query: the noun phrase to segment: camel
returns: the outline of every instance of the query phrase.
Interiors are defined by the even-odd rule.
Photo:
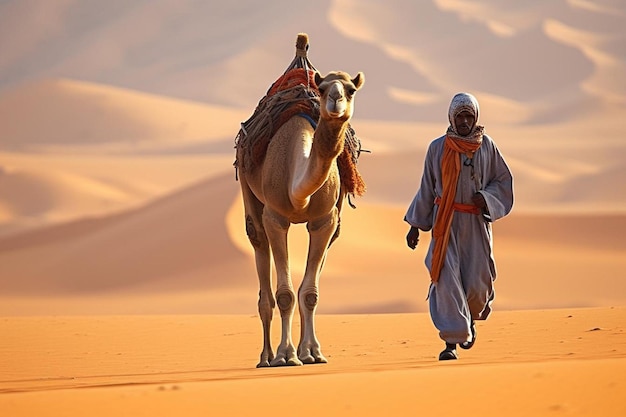
[[[347,193],[340,180],[337,158],[343,150],[345,133],[353,113],[353,101],[355,93],[364,84],[364,75],[360,72],[353,78],[345,72],[330,72],[324,78],[316,71],[313,79],[320,94],[320,116],[316,129],[308,118],[295,115],[284,123],[271,138],[262,162],[250,170],[242,170],[239,177],[244,205],[246,233],[254,249],[256,266],[260,287],[258,307],[263,329],[263,347],[257,367],[289,366],[327,362],[315,333],[315,314],[319,298],[319,280],[328,249],[339,233],[340,213]],[[290,270],[287,238],[290,224],[305,223],[309,234],[309,247],[304,276],[297,294],[297,303]],[[277,304],[280,313],[282,326],[281,340],[275,355],[271,345],[270,332],[273,310]],[[301,323],[301,333],[297,351],[294,346],[291,330],[296,303],[298,305]],[[273,255],[277,285],[275,296],[272,292],[271,261]],[[237,160],[244,159],[243,151],[237,148]]]

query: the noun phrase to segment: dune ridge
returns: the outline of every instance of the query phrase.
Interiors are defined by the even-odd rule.
[[[242,110],[235,110],[224,107],[173,99],[121,88],[67,79],[49,79],[22,86],[0,95],[0,122],[2,126],[3,147],[15,150],[30,151],[40,151],[48,149],[58,153],[68,149],[75,151],[82,149],[102,153],[140,153],[143,149],[147,152],[165,152],[194,146],[201,141],[205,143],[228,138],[232,135],[232,126],[236,126],[246,115]],[[28,123],[34,114],[38,123]]]

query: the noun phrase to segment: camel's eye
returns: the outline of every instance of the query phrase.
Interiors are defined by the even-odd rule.
[[[326,88],[324,87],[318,87],[318,88],[320,95],[324,95],[324,94],[326,90]]]
[[[354,95],[356,92],[357,91],[356,88],[350,87],[346,90],[347,93],[350,97]]]

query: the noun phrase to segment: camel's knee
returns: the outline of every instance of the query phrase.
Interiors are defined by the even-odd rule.
[[[305,293],[300,294],[300,301],[301,305],[307,309],[307,310],[312,311],[315,309],[318,303],[319,297],[319,296],[317,292],[318,291],[312,290]]]
[[[315,233],[324,230],[328,231],[333,230],[333,233],[336,233],[336,229],[339,223],[339,218],[338,213],[336,208],[334,207],[332,211],[326,215],[310,221],[307,224],[307,230],[311,233]]]
[[[278,290],[276,296],[277,302],[280,312],[286,312],[292,310],[295,304],[295,296],[292,290]]]
[[[258,306],[258,310],[262,320],[268,319],[271,320],[272,318],[273,309],[275,308],[276,303],[272,294],[265,294],[261,292],[259,294]]]
[[[245,227],[248,238],[254,248],[258,248],[261,247],[263,240],[264,236],[263,232],[258,230],[251,216],[249,214],[246,218]]]

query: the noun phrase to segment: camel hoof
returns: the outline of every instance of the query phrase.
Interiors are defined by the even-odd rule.
[[[270,350],[269,354],[268,352],[264,350],[260,356],[260,358],[259,362],[256,367],[258,368],[269,367],[271,366],[271,362],[274,358],[274,354]]]
[[[319,364],[328,362],[327,360],[321,352],[318,346],[315,348],[308,349],[300,348],[299,351],[299,359],[305,364]]]
[[[303,364],[312,364],[316,363],[316,359],[311,355],[306,355],[308,356],[301,357],[299,358]]]
[[[283,357],[279,357],[270,362],[272,367],[293,366],[300,366],[303,364],[302,363],[299,359],[295,358],[291,358],[287,359]]]
[[[297,358],[290,358],[287,362],[287,366],[301,366],[304,364]]]
[[[264,361],[259,362],[256,366],[258,368],[270,367],[270,362],[266,360]]]
[[[311,355],[308,355],[299,357],[299,358],[303,364],[307,365],[308,364],[319,364],[328,363],[327,359],[326,359],[323,355],[319,354],[315,356]]]
[[[315,363],[328,363],[328,360],[322,355],[319,356],[315,358]]]
[[[285,358],[279,357],[280,358],[276,358],[270,362],[270,364],[273,368],[274,367],[286,366],[286,362]]]

